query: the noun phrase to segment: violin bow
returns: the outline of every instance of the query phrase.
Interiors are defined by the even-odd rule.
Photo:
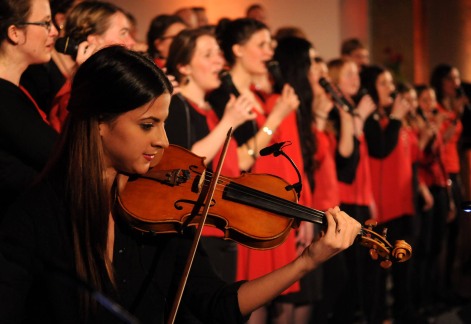
[[[167,324],[172,324],[174,323],[183,294],[194,259],[197,249],[207,217],[218,181],[232,135],[233,131],[231,126],[226,136],[220,159],[217,166],[216,172],[213,174],[205,200],[203,212],[199,222],[198,226],[187,260],[182,277],[180,281],[174,302],[168,319]]]

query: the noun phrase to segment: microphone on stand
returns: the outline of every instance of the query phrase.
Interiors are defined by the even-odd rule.
[[[302,180],[301,175],[296,165],[293,161],[282,149],[284,146],[291,145],[291,142],[287,141],[285,142],[281,142],[275,143],[270,146],[264,148],[259,152],[260,156],[265,156],[273,154],[273,156],[277,157],[280,155],[284,156],[290,163],[294,168],[297,174],[298,178],[298,182],[291,185],[285,186],[285,190],[289,191],[294,189],[299,199],[302,188]]]
[[[326,92],[331,95],[332,99],[333,99],[337,107],[341,108],[345,111],[349,113],[353,113],[354,108],[342,94],[335,90],[327,79],[323,77],[319,78],[319,83]]]
[[[270,146],[264,148],[260,150],[259,155],[262,156],[267,156],[272,154],[276,157],[280,155],[282,151],[281,152],[281,148],[285,145],[286,142],[277,142],[279,143],[275,143]]]

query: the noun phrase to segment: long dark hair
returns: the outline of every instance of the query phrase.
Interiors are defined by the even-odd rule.
[[[444,95],[443,90],[443,80],[450,75],[451,72],[454,67],[452,65],[448,64],[438,64],[433,70],[431,75],[430,84],[434,89],[436,93],[437,101],[438,102],[442,104],[443,104]]]
[[[70,218],[77,275],[97,289],[102,290],[107,277],[114,283],[111,261],[106,257],[109,215],[111,210],[114,195],[108,189],[106,183],[104,157],[99,130],[100,123],[113,121],[121,114],[151,102],[164,93],[172,93],[172,87],[164,73],[150,60],[139,54],[128,50],[121,46],[113,46],[102,49],[93,55],[80,66],[74,78],[68,107],[69,113],[65,128],[61,136],[58,151],[47,169],[47,175],[64,186],[66,210]],[[84,314],[88,314],[89,308],[93,304],[88,297],[82,297],[84,308]]]
[[[286,37],[279,40],[278,45],[275,50],[274,59],[278,61],[284,81],[291,85],[294,89],[300,101],[300,104],[297,116],[298,129],[301,142],[302,153],[304,165],[304,170],[307,176],[311,189],[314,189],[314,155],[316,148],[314,137],[311,128],[313,119],[312,110],[312,105],[314,98],[312,87],[308,78],[308,74],[312,63],[309,54],[310,49],[313,48],[312,44],[308,41],[304,39],[295,37]]]
[[[376,82],[379,76],[387,70],[381,66],[377,65],[370,65],[362,68],[360,73],[361,87],[363,90],[364,88],[378,107],[379,103],[379,97],[378,92],[376,86]]]

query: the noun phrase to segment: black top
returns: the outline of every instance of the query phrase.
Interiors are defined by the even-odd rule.
[[[402,121],[395,119],[390,119],[386,127],[383,129],[380,123],[380,118],[377,113],[373,113],[366,119],[364,127],[364,133],[368,148],[368,152],[370,156],[379,159],[383,159],[389,155],[395,148],[398,142],[400,129],[402,125]]]
[[[33,103],[19,87],[3,79],[0,79],[0,96],[1,100],[0,113],[0,191],[2,194],[0,197],[0,206],[2,206],[0,213],[0,220],[6,208],[18,195],[22,191],[26,188],[37,173],[40,172],[46,163],[52,150],[58,134],[49,126],[42,119]]]
[[[53,100],[58,92],[64,84],[66,80],[53,60],[50,60],[48,63],[29,66],[21,77],[20,83],[32,96],[43,111],[48,114],[52,107]]]
[[[0,323],[78,323],[80,319],[78,305],[77,290],[83,286],[75,277],[70,226],[62,199],[62,191],[59,186],[44,181],[30,190],[15,203],[7,214],[0,228]],[[181,276],[192,241],[190,232],[183,235],[171,234],[160,234],[153,237],[131,231],[128,226],[117,221],[115,227],[114,259],[113,264],[117,289],[112,289],[111,283],[107,280],[105,295],[122,306],[136,316],[141,323],[163,323],[173,303],[173,296]],[[241,323],[245,320],[240,314],[237,298],[237,291],[242,282],[227,285],[215,275],[203,250],[198,250],[186,287],[177,322],[185,323],[184,315],[191,311],[204,323]],[[100,303],[96,317],[90,322],[103,323],[120,323],[115,315],[104,309]]]
[[[211,92],[207,97],[208,102],[210,103],[217,115],[220,120],[224,113],[226,105],[230,98],[230,92],[223,83],[219,88]],[[255,120],[248,120],[242,124],[237,127],[234,131],[234,137],[239,147],[240,146],[247,142],[251,138],[258,132],[258,128],[257,124]]]
[[[165,122],[165,129],[170,143],[175,144],[191,150],[192,145],[207,136],[210,132],[207,122],[206,117],[191,107],[190,103],[181,95],[174,95],[172,97],[169,109],[169,114]]]

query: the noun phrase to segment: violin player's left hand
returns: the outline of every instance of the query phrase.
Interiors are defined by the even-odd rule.
[[[361,229],[361,224],[357,221],[339,209],[339,206],[326,211],[326,217],[328,225],[326,231],[319,239],[312,242],[303,252],[299,259],[299,261],[303,262],[306,271],[310,271],[316,268],[321,264],[333,256],[351,246]]]

